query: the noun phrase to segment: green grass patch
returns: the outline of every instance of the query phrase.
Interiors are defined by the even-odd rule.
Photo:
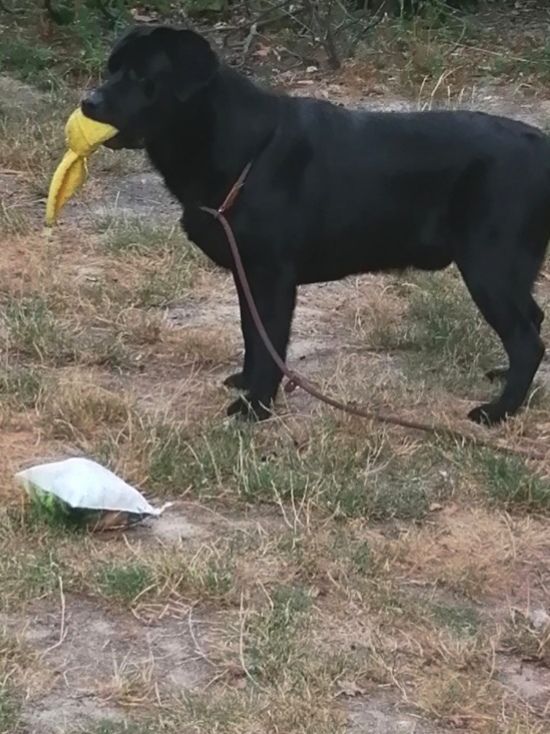
[[[436,624],[447,628],[454,634],[458,636],[472,636],[476,634],[480,625],[479,617],[476,611],[471,607],[459,604],[445,603],[432,603],[429,607],[429,611]]]
[[[249,672],[254,676],[271,684],[276,680],[286,675],[300,674],[299,660],[304,652],[303,640],[304,628],[307,622],[307,613],[311,605],[311,599],[306,590],[300,587],[280,586],[272,592],[269,605],[264,611],[253,613],[247,626],[245,638],[245,655]]]
[[[298,451],[288,436],[281,434],[267,444],[251,427],[228,424],[194,435],[187,429],[173,424],[144,421],[130,436],[120,435],[107,437],[94,451],[95,458],[114,467],[130,454],[137,457],[147,473],[149,487],[159,495],[178,496],[190,490],[203,500],[235,496],[246,502],[309,501],[314,506],[339,518],[368,517],[374,520],[421,520],[427,513],[431,502],[441,499],[443,490],[435,470],[436,456],[428,445],[405,457],[395,456],[382,435],[356,436],[339,429],[330,422],[318,424],[306,450]]]
[[[44,381],[42,372],[32,367],[10,367],[0,371],[0,402],[4,402],[16,409],[33,409],[37,404],[42,394],[44,386]]]
[[[5,69],[15,73],[20,80],[27,82],[32,82],[41,86],[49,86],[54,83],[55,77],[52,73],[52,69],[59,60],[54,48],[17,36],[4,35],[0,39],[0,53]]]
[[[144,560],[121,563],[109,563],[99,569],[90,587],[92,591],[97,588],[102,595],[125,604],[132,604],[138,596],[143,597],[146,592],[149,598],[155,598],[160,594],[170,593],[194,601],[215,600],[222,603],[231,596],[235,583],[235,566],[231,547],[224,547],[221,551],[214,546],[204,545],[189,558],[184,557],[180,548],[167,550],[166,552],[154,554]]]
[[[46,299],[39,295],[33,295],[20,298],[12,298],[4,305],[0,323],[5,328],[7,335],[7,346],[9,350],[36,361],[52,363],[56,365],[62,365],[75,360],[74,342],[73,337],[66,324],[62,322],[52,310]]]
[[[101,11],[98,3],[85,0],[80,4],[58,0],[53,6],[55,18],[50,19],[48,39],[43,39],[43,29],[48,17],[42,3],[15,3],[16,11],[10,18],[10,26],[0,31],[0,56],[5,63],[5,68],[23,80],[44,87],[50,87],[65,78],[78,83],[90,77],[96,82],[105,66],[106,57],[117,35],[131,19],[126,4],[121,2],[110,2],[105,5],[109,8],[109,18]]]
[[[21,708],[19,703],[8,686],[0,681],[0,734],[17,734],[20,730],[20,716]]]
[[[113,563],[106,566],[99,571],[97,575],[97,581],[102,594],[107,597],[128,603],[131,602],[140,594],[153,584],[154,578],[150,568],[144,563],[136,562],[126,564],[119,564]]]
[[[206,692],[186,692],[179,700],[175,700],[174,704],[165,717],[168,732],[178,734],[185,731],[186,726],[193,722],[192,734],[203,732],[218,732],[222,734],[229,734],[247,730],[247,722],[257,720],[257,702],[253,697],[244,696],[240,693],[229,688],[225,688],[217,692],[215,697]]]
[[[158,730],[158,725],[154,725],[146,723],[133,723],[126,720],[122,721],[118,720],[115,721],[106,719],[99,722],[81,725],[74,729],[71,729],[71,734],[157,734]]]
[[[406,317],[385,336],[382,346],[406,350],[405,357],[409,371],[416,377],[420,376],[446,388],[471,391],[472,385],[488,386],[483,372],[503,362],[504,358],[496,337],[480,315],[458,273],[450,271],[440,274],[412,274],[408,282],[395,285],[409,303]]]
[[[189,245],[189,250],[178,250],[162,255],[153,271],[148,273],[137,290],[137,305],[148,308],[165,308],[176,303],[184,297],[192,288],[195,276],[199,268],[205,268],[205,260],[196,256],[193,246]],[[211,264],[206,264],[206,268],[211,268]]]
[[[111,253],[125,255],[130,252],[145,255],[157,253],[162,250],[172,249],[178,239],[179,229],[177,225],[166,225],[136,216],[125,215],[116,212],[103,215],[96,220],[96,229],[101,236],[104,248]]]
[[[0,600],[0,608],[9,606],[13,603],[47,597],[53,594],[59,588],[59,577],[63,575],[65,570],[54,551],[45,549],[40,549],[35,551],[20,551],[16,554],[12,552],[2,556],[0,560],[0,582],[2,590],[2,596]],[[0,552],[4,554],[3,546],[0,542]]]
[[[485,481],[488,494],[492,501],[508,510],[521,510],[529,512],[550,512],[550,483],[546,480],[532,472],[521,458],[514,456],[508,456],[485,451],[481,455],[479,460]]]
[[[136,305],[143,307],[166,307],[174,303],[191,289],[197,270],[211,270],[214,266],[199,250],[186,239],[179,225],[168,225],[138,216],[120,215],[116,212],[104,214],[97,218],[95,226],[102,239],[103,247],[112,254],[123,256],[127,259],[129,255],[136,256],[138,266],[145,274],[133,295]],[[148,258],[144,262],[138,258]]]
[[[457,369],[463,372],[469,371],[473,365],[477,367],[481,360],[493,360],[498,359],[495,349],[495,340],[491,338],[489,327],[484,323],[466,288],[460,280],[450,274],[442,274],[419,279],[417,286],[412,290],[409,305],[409,316],[412,322],[411,337],[419,351],[437,356],[439,365],[451,360]]]

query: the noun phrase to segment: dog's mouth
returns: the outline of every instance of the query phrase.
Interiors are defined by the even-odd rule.
[[[116,135],[103,143],[104,146],[112,150],[131,149],[143,149],[145,146],[145,141],[141,138],[131,138],[121,133],[117,133]]]

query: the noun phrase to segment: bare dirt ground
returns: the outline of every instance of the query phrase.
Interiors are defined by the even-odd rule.
[[[0,515],[0,733],[5,734],[225,733],[232,734],[440,734],[458,731],[515,734],[550,732],[550,557],[548,461],[528,462],[496,451],[337,415],[298,391],[280,400],[279,417],[266,426],[238,428],[225,420],[223,410],[230,397],[220,380],[240,363],[241,347],[236,299],[229,276],[212,268],[178,232],[178,213],[155,174],[136,157],[99,153],[86,192],[67,207],[60,227],[47,239],[40,228],[47,168],[38,151],[30,169],[16,129],[10,127],[0,170],[3,218],[1,251],[0,494],[5,507]],[[301,289],[289,362],[339,396],[472,432],[463,418],[471,405],[494,390],[482,373],[502,358],[453,271],[434,276],[364,277]],[[29,513],[12,481],[13,471],[35,460],[76,454],[95,456],[151,495],[177,500],[163,517],[123,534],[90,535],[47,526]],[[528,412],[489,436],[510,446],[546,446],[550,429],[547,363],[543,364]],[[320,95],[347,104],[390,110],[433,103],[431,92],[412,101],[382,93],[360,94],[348,70],[339,78],[291,85],[291,92]],[[548,126],[550,99],[487,85],[462,96],[468,105]],[[13,108],[36,110],[38,93],[23,85],[13,91]],[[537,293],[542,306],[550,294],[544,272]]]

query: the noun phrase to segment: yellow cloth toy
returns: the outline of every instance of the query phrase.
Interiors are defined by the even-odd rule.
[[[62,207],[83,183],[87,174],[87,157],[92,153],[103,143],[117,134],[117,129],[107,124],[97,122],[85,117],[78,107],[70,116],[66,124],[65,131],[67,145],[69,149],[54,173],[51,181],[46,209],[46,225],[51,226],[55,223],[58,214]]]

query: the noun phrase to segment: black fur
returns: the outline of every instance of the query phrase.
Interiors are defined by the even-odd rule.
[[[516,121],[474,112],[378,113],[346,110],[323,101],[277,95],[263,90],[219,61],[205,39],[193,32],[165,27],[138,27],[129,31],[112,50],[105,82],[81,104],[85,115],[115,125],[120,131],[112,146],[145,148],[151,160],[184,208],[182,223],[190,238],[218,265],[233,270],[232,259],[220,225],[198,206],[218,207],[248,161],[255,161],[247,182],[229,215],[260,313],[277,351],[285,358],[298,284],[339,279],[351,274],[416,268],[435,271],[456,263],[478,308],[501,339],[510,360],[504,388],[498,399],[474,409],[469,416],[477,422],[495,423],[516,412],[524,402],[545,349],[539,335],[543,314],[531,295],[550,235],[550,147],[547,137],[536,129]],[[282,378],[256,333],[237,281],[245,349],[244,368],[227,383],[245,390],[245,395],[230,405],[228,413],[262,418],[268,414]]]

